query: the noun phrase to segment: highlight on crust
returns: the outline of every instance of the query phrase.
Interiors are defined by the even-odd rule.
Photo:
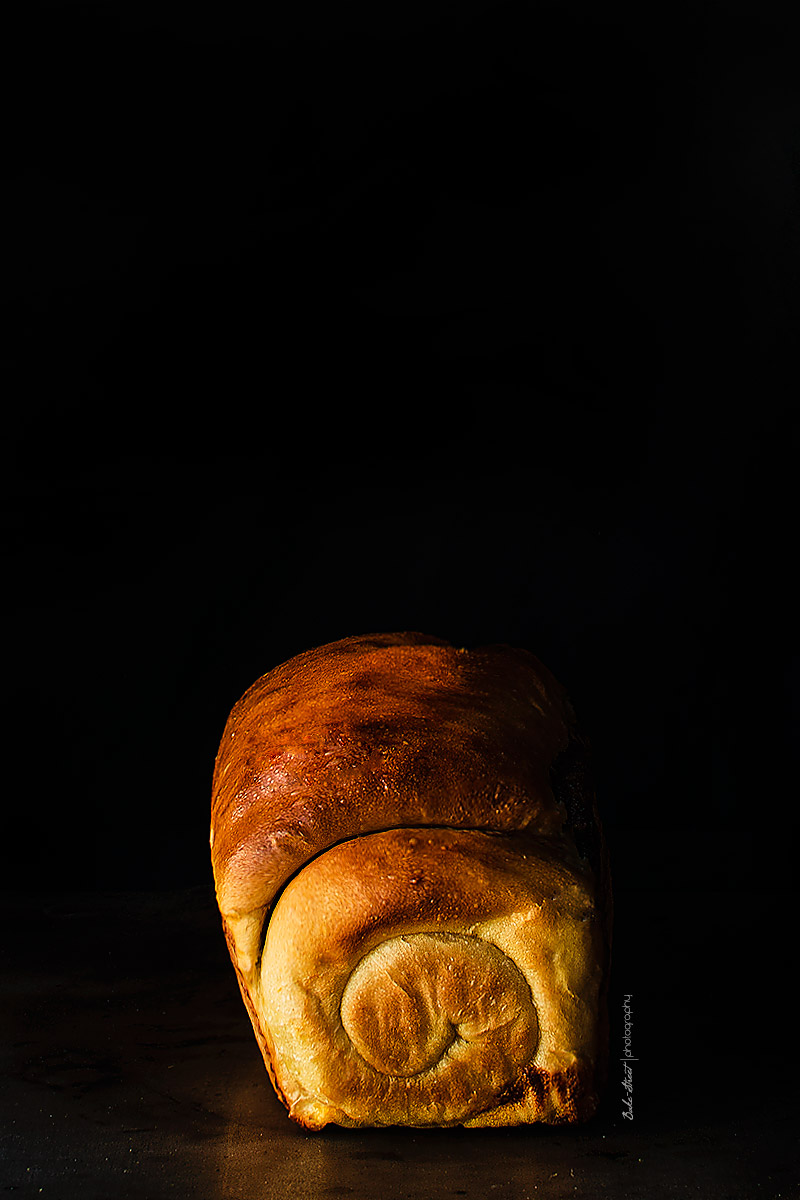
[[[502,646],[463,650],[420,633],[399,633],[347,638],[299,655],[259,679],[234,707],[224,731],[214,771],[211,842],[218,903],[239,986],[273,1085],[292,1118],[310,1129],[339,1125],[480,1126],[585,1120],[596,1108],[608,1058],[606,1001],[611,927],[610,875],[582,742],[562,687],[532,654]]]

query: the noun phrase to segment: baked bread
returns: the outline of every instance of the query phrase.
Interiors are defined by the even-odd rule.
[[[300,654],[259,679],[233,708],[222,736],[213,778],[211,845],[217,898],[239,986],[274,1087],[293,1119],[313,1130],[327,1125],[488,1126],[582,1121],[594,1112],[607,1064],[607,993],[612,903],[607,858],[586,764],[586,751],[562,687],[533,655],[501,645],[465,650],[415,632],[347,638]]]

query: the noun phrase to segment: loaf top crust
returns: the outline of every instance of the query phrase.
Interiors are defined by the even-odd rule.
[[[260,922],[279,889],[306,862],[335,843],[367,833],[399,827],[431,825],[507,833],[516,830],[571,842],[566,804],[554,795],[549,774],[552,763],[570,744],[574,717],[563,688],[536,657],[524,650],[496,645],[465,650],[421,633],[403,632],[350,637],[301,653],[258,679],[233,708],[223,734],[213,776],[211,846],[218,901],[223,915],[245,950],[247,924]]]

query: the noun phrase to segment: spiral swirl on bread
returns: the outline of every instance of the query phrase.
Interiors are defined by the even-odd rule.
[[[534,656],[502,646],[465,651],[418,633],[349,638],[299,655],[258,680],[234,707],[223,735],[214,773],[211,842],[218,901],[239,984],[273,1084],[294,1119],[311,1129],[326,1125],[488,1125],[585,1120],[595,1109],[606,1058],[605,1002],[610,938],[610,895],[606,854],[572,711],[560,686]]]

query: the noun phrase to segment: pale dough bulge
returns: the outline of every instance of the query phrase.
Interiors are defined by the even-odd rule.
[[[488,1070],[513,1079],[513,1064],[529,1061],[538,1043],[538,1022],[529,987],[519,969],[491,943],[476,937],[444,933],[418,933],[389,939],[362,958],[345,984],[340,1010],[344,1031],[361,1057],[382,1074],[404,1078],[440,1069],[447,1056],[467,1058],[481,1049],[481,1075]]]
[[[610,894],[605,851],[572,714],[562,690],[533,655],[499,646],[465,652],[420,634],[389,634],[344,640],[301,655],[259,680],[232,711],[217,758],[212,816],[212,852],[219,905],[239,984],[273,1084],[294,1119],[311,1129],[326,1125],[488,1125],[585,1120],[595,1109],[607,1059],[606,996],[610,942]]]

